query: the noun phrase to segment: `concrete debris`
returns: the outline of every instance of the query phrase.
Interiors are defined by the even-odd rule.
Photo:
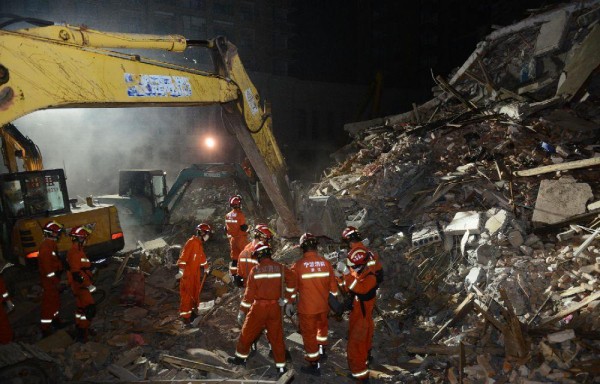
[[[317,183],[294,191],[296,196],[311,196],[301,212],[306,228],[326,229],[319,250],[334,264],[346,256],[337,243],[344,225],[355,225],[379,255],[386,277],[379,287],[372,353],[372,377],[392,382],[421,383],[503,383],[594,382],[600,374],[600,215],[600,101],[598,1],[581,1],[534,11],[530,18],[492,32],[448,80],[436,74],[435,98],[402,114],[346,125],[353,141],[334,155],[336,162]],[[73,343],[72,332],[60,331],[40,342],[40,347],[62,367],[67,381],[103,382],[143,380],[149,382],[247,382],[275,382],[276,372],[262,367],[272,365],[267,338],[260,336],[255,357],[249,360],[245,371],[232,370],[225,358],[233,352],[239,332],[236,317],[242,292],[234,286],[228,273],[228,243],[221,226],[234,185],[210,180],[211,184],[192,184],[167,227],[159,238],[111,259],[99,272],[97,287],[105,293],[93,322],[98,334],[87,344]],[[190,236],[200,216],[216,230],[205,249],[211,267],[193,323],[186,325],[179,319],[179,293],[175,277],[180,248]],[[330,321],[328,360],[322,367],[322,382],[345,383],[347,321]],[[300,257],[296,239],[275,238],[275,259],[289,265]],[[286,318],[284,328],[295,367],[303,362],[303,351],[296,324]],[[41,294],[40,286],[16,282],[16,299],[22,300],[20,308],[34,308]],[[18,336],[38,343],[38,320],[19,312]],[[143,299],[121,301],[124,287],[134,274],[143,275]],[[246,212],[251,226],[262,221],[277,229],[277,218],[257,211]],[[299,373],[299,383],[308,380]]]

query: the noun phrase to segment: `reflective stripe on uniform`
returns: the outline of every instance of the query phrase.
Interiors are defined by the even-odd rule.
[[[44,324],[52,323],[52,319],[41,319],[41,323]]]
[[[295,292],[292,296],[291,294],[291,298],[294,299],[298,296],[297,295]]]
[[[337,296],[338,294],[337,290],[336,292],[331,292],[330,290],[330,294],[334,295],[332,296]]]
[[[240,358],[243,359],[244,359],[248,358],[249,354],[244,355],[244,354],[241,353],[236,350],[235,355]]]
[[[81,318],[81,314],[77,313],[76,312],[75,317],[76,319],[80,319]]]
[[[281,273],[262,273],[260,274],[255,274],[254,277],[256,279],[275,278],[281,278]]]
[[[89,262],[89,259],[85,258],[81,258],[81,262]]]
[[[314,358],[319,357],[320,353],[318,351],[314,353],[306,353],[306,357],[310,358]]]
[[[375,260],[371,260],[367,262],[367,266],[372,266],[376,264],[376,261]]]
[[[308,273],[302,274],[302,279],[307,279],[323,277],[329,277],[329,272],[316,272],[312,273]]]
[[[9,296],[8,292],[5,292],[2,296],[3,298],[7,298]]]
[[[260,264],[258,262],[258,260],[250,258],[242,258],[238,260],[240,261],[238,262],[244,262],[256,264]]]
[[[80,320],[84,321],[88,320],[87,319],[85,315],[81,315],[80,318]]]
[[[275,364],[277,368],[285,368],[286,363],[285,362],[283,363],[277,363]]]
[[[329,339],[328,338],[327,336],[322,337],[324,336],[318,336],[316,337],[317,341],[325,342]]]
[[[236,223],[239,221],[235,220],[228,219],[224,220],[227,222],[225,223]]]
[[[359,280],[355,279],[348,288],[351,290],[354,288],[358,281]]]
[[[190,311],[180,312],[180,316],[182,316],[187,315],[192,313],[191,309]]]
[[[292,288],[286,287],[286,291],[292,293],[295,291],[295,288]]]
[[[369,373],[369,369],[367,369],[363,371],[358,373],[352,373],[352,376],[357,378],[368,374]]]
[[[200,265],[203,266],[204,266],[208,264],[206,260],[205,262]]]
[[[243,301],[242,300],[241,305],[242,307],[247,308],[251,308],[252,305]]]
[[[56,317],[59,313],[59,311],[56,311],[53,316],[54,317]]]
[[[52,273],[48,273],[47,276],[48,278],[53,277],[55,276],[55,272],[50,272]]]

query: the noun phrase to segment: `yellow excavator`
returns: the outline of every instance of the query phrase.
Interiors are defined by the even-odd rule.
[[[86,251],[90,259],[97,260],[124,248],[124,239],[116,207],[107,205],[78,205],[69,198],[63,169],[44,170],[41,153],[33,141],[26,137],[13,125],[9,123],[0,128],[0,140],[2,144],[2,155],[6,169],[0,176],[0,238],[2,257],[8,261],[26,264],[30,261],[35,262],[40,244],[43,239],[41,228],[50,220],[57,220],[68,228],[85,225],[93,229],[93,234],[88,241]],[[58,243],[59,252],[65,252],[70,246],[70,240],[65,236]]]
[[[223,37],[207,40],[190,40],[178,35],[164,36],[105,32],[78,26],[53,24],[12,31],[0,29],[0,126],[4,126],[18,118],[38,110],[60,108],[194,106],[221,105],[228,128],[235,134],[280,219],[285,236],[299,236],[301,232],[286,174],[286,165],[271,129],[271,115],[261,104],[259,95],[243,66],[235,46]],[[207,72],[117,51],[125,49],[149,49],[182,52],[193,46],[205,47],[211,52],[216,72]]]

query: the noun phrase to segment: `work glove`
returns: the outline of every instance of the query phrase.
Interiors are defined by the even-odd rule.
[[[290,317],[291,319],[295,313],[295,309],[293,304],[289,303],[287,303],[284,308],[285,308],[285,312],[286,316]]]
[[[96,287],[93,285],[91,284],[86,287],[89,291],[91,293],[95,291],[96,291]]]
[[[178,272],[175,276],[175,279],[178,280],[182,278],[183,274],[183,270],[181,269],[180,268]]]
[[[283,298],[280,297],[278,300],[278,303],[280,307],[283,307],[287,304],[287,300]]]
[[[244,323],[246,317],[246,313],[240,310],[238,313],[237,318],[237,322],[240,327],[242,327]]]
[[[338,276],[345,275],[346,275],[350,273],[350,271],[347,265],[344,261],[339,261],[336,266],[336,270],[340,275]]]
[[[6,311],[7,313],[11,312],[14,308],[15,307],[14,303],[10,300],[7,300],[5,303],[6,307]]]

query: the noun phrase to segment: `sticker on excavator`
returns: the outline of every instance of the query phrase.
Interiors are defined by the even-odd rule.
[[[251,89],[247,88],[244,92],[245,98],[250,109],[253,115],[256,115],[259,111],[259,109],[256,103],[254,96]]]
[[[188,97],[192,96],[192,89],[188,78],[179,76],[149,75],[141,75],[125,73],[124,80],[128,85],[127,90],[128,96],[135,97]]]

